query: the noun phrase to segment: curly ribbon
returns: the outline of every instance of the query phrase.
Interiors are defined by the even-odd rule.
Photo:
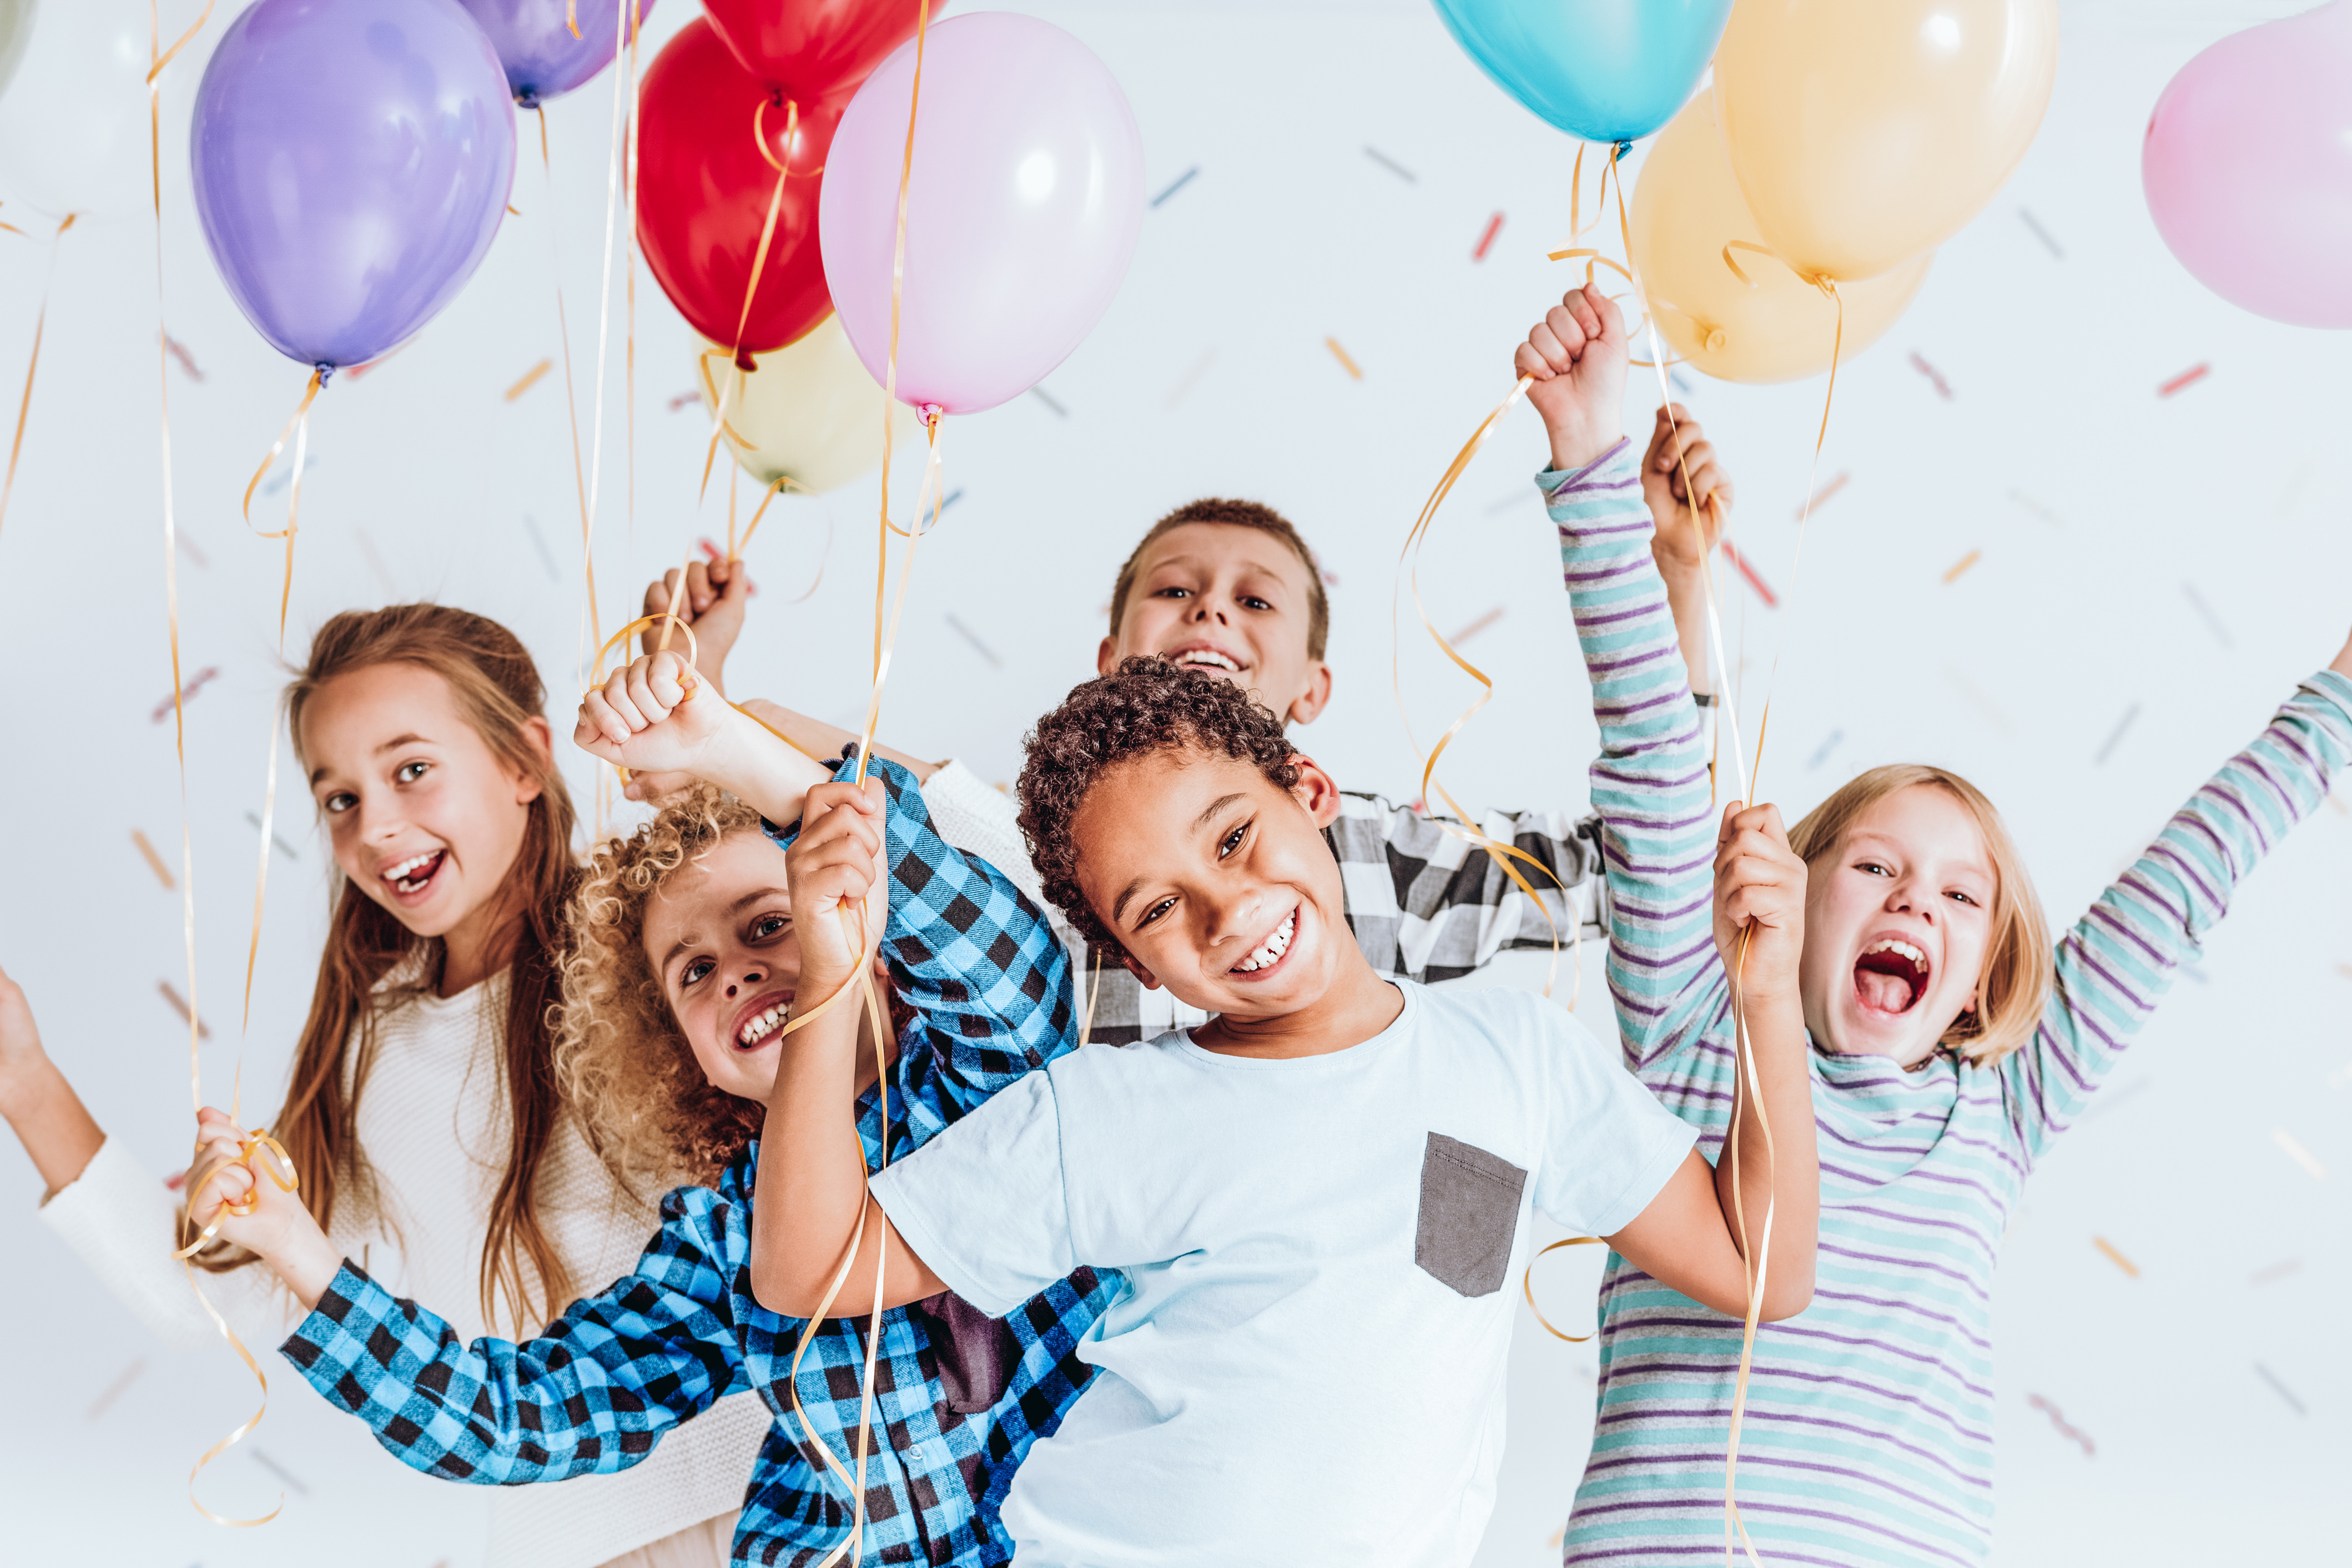
[[[8,500],[20,458],[46,324],[46,312],[54,277],[58,244],[64,233],[72,227],[78,214],[68,214],[54,232],[35,333],[5,479],[0,481],[0,521],[4,521]]]
[[[562,286],[559,221],[544,104],[532,104],[538,120],[548,205],[551,269],[558,317],[577,501],[580,512],[588,626],[592,639],[602,641],[601,620],[593,573],[592,500],[578,432],[575,382],[570,352],[567,314]],[[599,404],[601,419],[602,324],[600,320]],[[609,233],[612,215],[609,207],[606,216],[609,268]],[[604,831],[600,809],[598,832]]]
[[[616,5],[612,145],[607,166],[607,203],[604,221],[604,246],[600,270],[600,292],[595,381],[586,486],[583,499],[584,537],[592,535],[599,507],[606,392],[614,217],[619,206],[625,131],[634,113],[623,106],[635,84],[635,56],[631,7]],[[625,48],[631,64],[626,71],[618,65]],[[542,149],[545,152],[545,114],[541,107]],[[576,467],[578,442],[575,413],[573,426]],[[567,337],[567,397],[570,392]],[[590,586],[593,613],[593,567]],[[559,315],[562,308],[559,278]]]
[[[769,152],[764,131],[764,113],[771,102],[763,99],[755,108],[751,135],[761,156],[778,173],[747,281],[744,297],[730,353],[737,374],[714,397],[713,423],[702,479],[702,489],[705,494],[722,435],[737,435],[724,422],[730,399],[741,389],[742,377],[757,369],[741,347],[749,318],[780,216],[782,198],[793,172],[788,166],[797,135],[798,110],[796,98],[784,100],[788,121],[783,135],[784,157],[780,160]],[[823,166],[804,177],[821,177]]]
[[[625,173],[627,210],[625,242],[626,292],[625,401],[627,486],[627,518],[631,538],[634,534],[635,468],[635,270],[637,250],[638,159],[642,81],[639,65],[643,0],[631,0],[631,27],[629,37],[630,104]]]
[[[1589,1343],[1598,1333],[1579,1335],[1567,1333],[1552,1323],[1538,1304],[1532,1290],[1532,1274],[1534,1264],[1551,1253],[1567,1248],[1589,1245],[1608,1245],[1601,1238],[1580,1236],[1558,1240],[1540,1249],[1523,1270],[1523,1291],[1528,1306],[1541,1326],[1558,1339],[1573,1343]]]
[[[1555,986],[1561,950],[1559,927],[1536,888],[1512,862],[1525,862],[1562,890],[1564,913],[1569,902],[1565,886],[1549,866],[1530,853],[1486,835],[1434,776],[1440,757],[1467,724],[1491,699],[1495,684],[1483,671],[1468,661],[1437,631],[1424,606],[1418,582],[1418,554],[1446,497],[1505,415],[1533,382],[1533,377],[1521,376],[1507,397],[1482,422],[1449,465],[1410,530],[1399,560],[1400,575],[1406,574],[1408,560],[1413,601],[1423,627],[1448,659],[1482,686],[1479,695],[1455,718],[1426,755],[1421,752],[1402,698],[1394,593],[1392,590],[1392,687],[1410,742],[1423,763],[1421,799],[1425,804],[1433,793],[1457,820],[1433,819],[1446,834],[1482,850],[1531,902],[1550,930],[1552,953],[1543,994],[1549,998]],[[1580,993],[1580,922],[1570,918],[1571,961],[1575,973],[1569,1007],[1572,1010]]]

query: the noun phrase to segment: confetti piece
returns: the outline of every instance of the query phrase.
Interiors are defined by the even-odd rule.
[[[2020,207],[2020,214],[2026,225],[2049,250],[2054,258],[2063,259],[2063,252],[2058,243],[2029,210]]]
[[[1366,155],[1398,175],[1408,183],[1417,183],[1417,175],[1370,145],[1366,145],[1363,150]]]
[[[1334,338],[1327,336],[1325,341],[1327,346],[1349,375],[1360,382],[1363,379],[1362,371]]]
[[[299,1495],[308,1495],[309,1490],[306,1484],[261,1449],[255,1448],[248,1450],[254,1461],[268,1470]]]
[[[2352,815],[2352,806],[2348,806],[2340,796],[2331,793],[2326,797],[2329,805],[2341,815]]]
[[[1319,569],[1319,574],[1324,582],[1329,586],[1336,587],[1339,585],[1340,580],[1339,575],[1327,569]]]
[[[1033,386],[1030,390],[1032,393],[1059,416],[1065,418],[1068,417],[1068,411],[1040,386]]]
[[[352,368],[343,373],[343,380],[354,382],[380,368],[402,352],[416,340],[413,337],[407,341],[370,361]]]
[[[133,828],[131,833],[132,841],[166,891],[175,888],[175,881],[167,865],[142,831]]]
[[[1953,393],[1949,385],[1938,371],[1915,350],[1910,355],[1910,362],[1913,367],[1929,379],[1940,397],[1947,401],[1952,401]]]
[[[2076,1428],[2067,1422],[2059,1407],[2041,1395],[2029,1395],[2029,1406],[2048,1415],[2055,1429],[2061,1437],[2079,1444],[2087,1458],[2095,1458],[2095,1445],[2088,1435]]]
[[[1998,730],[2005,735],[2011,733],[2011,727],[2004,715],[1969,684],[1957,670],[1948,667],[1944,673],[1950,685]]]
[[[2278,1147],[2299,1165],[2315,1179],[2324,1180],[2327,1175],[2325,1166],[2284,1129],[2274,1129],[2273,1138]]]
[[[1457,647],[1502,619],[1506,613],[1507,606],[1497,604],[1455,632],[1447,640]]]
[[[1692,394],[1692,385],[1676,371],[1669,371],[1669,379],[1674,388],[1687,396]]]
[[[668,412],[679,412],[700,402],[702,393],[698,390],[690,390],[672,396],[667,400],[666,406]]]
[[[2184,580],[2182,586],[2184,594],[2204,621],[2208,628],[2225,649],[2234,648],[2233,640],[2216,614],[2199,592],[2193,583]]]
[[[275,474],[260,488],[259,493],[265,496],[274,496],[285,489],[292,472],[290,463]],[[302,471],[307,475],[319,462],[319,454],[312,450],[307,455]]]
[[[1192,388],[1208,370],[1215,358],[1216,350],[1213,346],[1184,375],[1171,391],[1165,403],[1166,410],[1172,412],[1179,402]]]
[[[2307,1416],[2308,1412],[2302,1401],[2273,1374],[2263,1364],[2255,1362],[2252,1369],[2300,1416]]]
[[[2117,1249],[2103,1238],[2095,1236],[2093,1239],[2096,1248],[2131,1278],[2138,1279],[2141,1271]]]
[[[1816,769],[1827,759],[1831,753],[1843,738],[1843,730],[1832,731],[1814,753],[1808,765],[1809,770]]]
[[[935,526],[941,513],[959,500],[964,493],[962,487],[959,486],[946,495],[934,507],[929,519],[930,525]]]
[[[507,390],[504,394],[504,401],[513,402],[534,385],[552,369],[552,359],[543,358]]]
[[[144,1356],[134,1359],[98,1397],[88,1409],[86,1418],[94,1421],[100,1418],[142,1375],[147,1364]]]
[[[2160,385],[2158,391],[2158,397],[2168,397],[2210,374],[2210,365],[2201,362]]]
[[[1944,584],[1952,584],[1981,559],[1981,549],[1972,549],[1942,575]]]
[[[714,563],[722,559],[724,552],[715,542],[707,536],[698,538],[697,546],[705,556],[707,560]]]
[[[2181,975],[2201,986],[2210,984],[2210,977],[2199,966],[2192,963],[2184,963],[2179,967]]]
[[[194,695],[220,674],[218,668],[209,666],[200,670],[186,683],[178,695],[178,703],[184,704],[192,699]],[[159,704],[151,716],[152,722],[160,725],[173,715],[174,698],[168,696]]]
[[[201,549],[194,542],[184,528],[181,527],[174,529],[174,543],[196,566],[208,570],[210,561]]]
[[[2352,978],[2352,963],[2339,963],[2336,967],[2338,973],[2347,978]]]
[[[2009,493],[2010,498],[2053,527],[2062,526],[2062,519],[2055,512],[2019,489],[2012,487]]]
[[[1849,482],[1850,473],[1841,471],[1814,494],[1810,504],[1810,509],[1817,511],[1832,497],[1838,493]],[[1807,514],[1808,508],[1801,506],[1795,515],[1801,518]]]
[[[1768,609],[1777,607],[1777,598],[1746,558],[1726,539],[1721,544],[1722,551],[1745,579]]]
[[[1200,172],[1197,165],[1187,171],[1150,200],[1150,205],[1155,209],[1192,181]]]
[[[274,846],[290,861],[299,862],[299,852],[283,838],[273,831],[271,836]],[[245,814],[245,820],[258,831],[261,825],[260,817],[256,813],[248,810]]]
[[[2255,1285],[2266,1285],[2285,1278],[2298,1271],[2301,1267],[2301,1259],[2289,1259],[2257,1270],[2249,1277],[2249,1283]]]
[[[949,625],[961,636],[994,668],[1003,669],[1003,660],[969,627],[951,612],[945,617]]]
[[[374,546],[371,538],[363,528],[354,528],[353,532],[355,540],[372,570],[390,600],[397,600],[400,596],[391,572]]]
[[[537,551],[551,581],[561,581],[561,577],[553,557],[536,522],[535,517],[529,514],[525,514],[523,519]]]
[[[182,1189],[184,1185],[187,1172],[182,1168],[163,1178],[163,1184],[167,1190],[176,1192]]]
[[[1473,252],[1473,262],[1483,262],[1504,223],[1504,214],[1498,210],[1491,217]]]
[[[2140,712],[2140,705],[2135,701],[2124,714],[2107,738],[2095,754],[2094,759],[2095,766],[2103,765],[2116,749]]]
[[[1546,1540],[1545,1544],[1548,1549],[1559,1549],[1564,1541],[1565,1526],[1564,1524],[1553,1531]]]
[[[179,363],[192,381],[201,383],[206,379],[184,345],[166,335],[163,340],[165,348]]]
[[[189,1022],[191,1015],[188,1006],[167,980],[158,980],[159,992],[179,1014],[184,1023]],[[208,1039],[210,1035],[209,1026],[198,1021],[195,1026],[200,1039]]]

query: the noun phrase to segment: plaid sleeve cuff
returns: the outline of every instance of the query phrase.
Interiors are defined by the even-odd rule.
[[[362,1416],[379,1427],[398,1411],[404,1395],[436,1352],[436,1336],[417,1323],[415,1309],[404,1305],[347,1259],[314,1309],[278,1348],[322,1396],[350,1413]],[[369,1409],[387,1382],[397,1388],[388,1406]]]

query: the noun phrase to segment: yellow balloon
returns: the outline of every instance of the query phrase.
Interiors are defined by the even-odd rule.
[[[1725,247],[1736,241],[1757,246],[1763,242],[1721,144],[1711,99],[1703,94],[1688,103],[1656,138],[1642,168],[1630,214],[1632,252],[1659,329],[1676,352],[1710,376],[1734,382],[1773,382],[1801,379],[1828,369],[1838,335],[1838,305],[1778,261],[1748,249],[1731,252],[1747,283],[1725,263]],[[1879,276],[1839,287],[1843,310],[1843,356],[1849,360],[1884,334],[1915,297],[1934,257],[1929,252]]]
[[[835,315],[829,315],[806,335],[782,349],[754,356],[755,371],[739,372],[725,350],[702,342],[697,374],[707,413],[724,395],[726,440],[742,468],[766,487],[782,478],[801,493],[822,493],[849,482],[878,466],[883,457],[883,391],[865,370]],[[903,402],[891,409],[895,441],[903,449],[922,439],[921,423]]]
[[[2057,0],[1738,0],[1715,58],[1713,94],[1726,147],[1750,210],[1773,249],[1801,272],[1844,281],[1872,277],[1938,246],[1982,208],[2012,172],[2037,131],[2054,80],[2059,24]]]

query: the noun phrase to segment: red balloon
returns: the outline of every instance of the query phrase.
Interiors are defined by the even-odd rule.
[[[782,96],[743,71],[709,22],[699,16],[679,30],[647,70],[643,86],[639,158],[638,234],[651,270],[669,298],[702,337],[719,345],[738,345],[749,354],[786,347],[814,328],[831,309],[816,233],[821,177],[841,108],[802,103],[789,152],[784,135],[793,120]],[[747,319],[744,294],[779,172],[771,156],[790,167],[774,231]]]
[[[919,17],[918,0],[705,0],[705,13],[744,68],[772,88],[800,99],[845,103],[882,59],[915,34]],[[934,17],[944,4],[932,5]]]

